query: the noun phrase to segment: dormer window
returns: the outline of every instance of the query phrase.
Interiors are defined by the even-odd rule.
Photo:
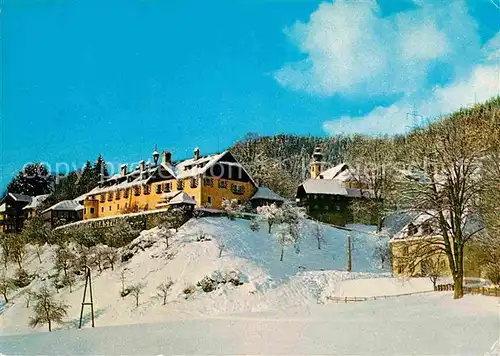
[[[415,224],[411,223],[409,224],[408,225],[408,236],[412,236],[416,234],[418,231],[417,225],[416,227]]]

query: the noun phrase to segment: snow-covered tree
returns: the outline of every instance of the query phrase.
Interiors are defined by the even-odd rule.
[[[55,300],[54,296],[46,286],[43,286],[39,291],[34,293],[34,299],[36,302],[34,308],[34,315],[30,318],[29,325],[32,327],[36,327],[39,325],[48,324],[49,331],[52,331],[52,323],[61,323],[66,315],[69,306]]]
[[[235,199],[223,199],[222,203],[222,207],[229,219],[234,220],[243,209],[243,205],[239,204],[237,200]]]
[[[257,208],[257,214],[268,223],[268,232],[271,233],[273,225],[281,223],[283,219],[283,213],[284,213],[283,209],[279,207],[274,203],[258,207]]]
[[[280,262],[281,261],[282,263],[284,256],[284,250],[286,246],[290,245],[294,245],[298,243],[298,236],[295,232],[295,229],[290,229],[290,226],[283,225],[279,225],[276,229],[276,230],[274,234],[278,242],[281,246]]]
[[[388,267],[392,266],[392,253],[388,242],[387,239],[382,238],[378,238],[376,242],[376,243],[373,254],[374,259],[379,262],[380,269],[381,268]]]
[[[325,231],[323,225],[316,221],[313,226],[312,230],[312,234],[317,241],[317,245],[319,250],[321,249],[321,244],[326,242],[325,241],[324,237]]]

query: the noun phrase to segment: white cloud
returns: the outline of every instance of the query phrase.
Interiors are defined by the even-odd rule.
[[[377,107],[364,117],[341,117],[325,123],[323,128],[328,132],[363,132],[392,133],[406,131],[413,123],[413,119],[405,114],[415,108],[425,117],[433,117],[473,102],[484,100],[499,93],[497,64],[500,41],[500,35],[481,48],[476,23],[469,14],[464,0],[451,0],[445,7],[441,1],[415,0],[416,8],[383,18],[375,0],[361,1],[338,0],[321,4],[306,23],[299,22],[284,31],[306,56],[304,60],[286,64],[275,73],[275,79],[283,86],[317,95],[336,95],[367,100],[371,97],[399,94],[402,98],[388,107]],[[446,73],[450,73],[447,85],[437,86],[432,74],[436,64],[446,69]]]
[[[485,45],[482,52],[482,61],[474,67],[468,75],[444,86],[437,86],[416,96],[409,94],[388,107],[377,107],[365,116],[359,117],[344,116],[339,119],[328,121],[323,124],[324,130],[332,135],[342,133],[349,134],[361,132],[375,134],[388,134],[401,133],[406,131],[416,124],[421,124],[423,120],[428,120],[449,113],[462,107],[485,101],[493,96],[500,95],[500,64],[497,59],[500,55],[500,32]],[[416,117],[408,114],[414,110],[420,115]]]

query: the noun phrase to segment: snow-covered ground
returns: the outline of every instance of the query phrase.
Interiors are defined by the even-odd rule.
[[[299,354],[346,355],[486,355],[498,337],[499,321],[494,312],[497,307],[496,299],[477,296],[467,296],[461,301],[451,302],[449,293],[429,295],[412,296],[362,303],[323,305],[316,305],[306,308],[302,307],[280,312],[276,311],[212,317],[194,317],[187,319],[154,324],[133,325],[10,336],[1,338],[1,349],[4,354],[87,354],[129,355],[213,354],[252,354],[295,355]]]
[[[380,268],[374,254],[375,246],[387,242],[374,234],[350,233],[353,245],[352,272],[345,272],[347,261],[347,231],[324,226],[324,239],[319,250],[310,221],[304,221],[304,237],[297,251],[292,245],[285,248],[284,261],[280,262],[281,247],[263,222],[259,231],[251,231],[248,220],[209,217],[189,220],[170,240],[168,250],[160,230],[156,228],[143,232],[132,244],[150,245],[143,250],[139,249],[129,261],[92,275],[97,329],[90,329],[89,308],[85,310],[84,330],[74,330],[78,324],[84,282],[79,281],[71,294],[66,287],[57,296],[70,305],[67,323],[56,327],[53,333],[33,333],[47,328],[29,329],[28,322],[31,309],[25,307],[22,289],[13,294],[0,317],[0,333],[4,335],[32,333],[28,335],[13,335],[0,338],[0,354],[22,353],[137,354],[241,353],[392,354],[467,354],[486,353],[498,336],[498,311],[495,298],[467,296],[463,301],[453,302],[449,293],[436,293],[349,304],[336,304],[328,300],[328,296],[371,296],[394,295],[432,290],[432,285],[428,279],[403,280],[392,278],[388,270]],[[240,286],[225,285],[210,293],[197,290],[194,294],[184,295],[183,290],[217,271],[239,273],[244,284]],[[37,272],[41,277],[31,283],[30,288],[35,290],[48,281],[48,275],[53,273],[54,247],[46,247],[42,254],[42,264],[33,253],[24,266],[31,272]],[[120,297],[122,272],[126,279],[125,285],[141,282],[146,285],[137,308],[132,296]],[[170,278],[174,283],[165,307],[156,295],[156,286]],[[472,342],[463,330],[471,332],[481,334]],[[358,230],[372,232],[373,227],[353,226]],[[415,335],[415,343],[407,343],[408,335]],[[222,243],[224,248],[219,258],[219,247]],[[304,348],[296,348],[302,339]],[[197,241],[203,233],[205,241]]]

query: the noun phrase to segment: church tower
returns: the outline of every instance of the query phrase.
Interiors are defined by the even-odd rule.
[[[323,163],[323,154],[320,148],[316,147],[313,153],[310,167],[311,178],[314,179],[318,178],[321,173],[322,173],[324,161]]]

